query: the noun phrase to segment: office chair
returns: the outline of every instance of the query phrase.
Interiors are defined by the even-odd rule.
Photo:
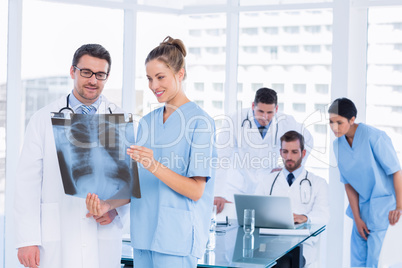
[[[402,268],[402,256],[401,252],[402,236],[402,216],[399,221],[393,226],[389,225],[389,227],[386,233],[381,250],[379,259],[378,268]]]

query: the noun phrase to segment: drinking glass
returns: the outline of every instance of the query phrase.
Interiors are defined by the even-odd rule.
[[[243,226],[244,232],[248,234],[252,234],[254,232],[255,226],[255,210],[253,209],[244,209],[244,222]]]
[[[211,215],[211,219],[210,224],[208,241],[206,246],[207,250],[214,250],[216,245],[216,222],[217,206],[215,205],[214,204],[213,209]]]
[[[246,258],[253,258],[254,248],[254,235],[249,233],[245,233],[243,236],[243,257]]]

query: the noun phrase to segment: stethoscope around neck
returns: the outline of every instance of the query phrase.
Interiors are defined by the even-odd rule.
[[[247,122],[249,126],[250,130],[252,128],[252,124],[250,118],[249,120],[249,116],[247,112],[246,118],[242,121],[241,128],[244,128],[245,123]],[[276,120],[275,119],[276,123],[276,127],[275,134],[274,145],[278,144],[277,143],[278,127],[278,121]]]
[[[311,182],[308,178],[308,172],[306,169],[306,174],[304,179],[301,180],[299,184],[300,196],[300,200],[302,203],[303,204],[307,204],[311,201],[312,191],[312,186]],[[272,195],[273,188],[275,184],[277,179],[281,173],[282,172],[278,172],[271,186],[270,193],[269,195]],[[302,190],[302,186],[306,183],[308,183],[310,190],[309,198],[307,198],[307,191],[305,188],[303,192]]]
[[[67,110],[74,114],[75,114],[74,110],[73,109],[69,107],[69,100],[70,94],[68,94],[66,98],[66,106],[60,109],[58,113],[60,113],[65,110]],[[108,109],[110,113],[111,115],[112,113],[111,109],[109,106]]]

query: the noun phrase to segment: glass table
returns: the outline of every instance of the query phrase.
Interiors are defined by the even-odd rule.
[[[305,228],[308,228],[310,235],[260,235],[257,227],[252,235],[245,234],[242,228],[237,225],[217,229],[216,238],[216,246],[215,250],[207,250],[202,258],[198,261],[198,267],[245,267],[254,268],[271,267],[275,265],[278,260],[292,250],[297,250],[302,243],[311,237],[315,237],[325,230],[325,225],[306,225]]]
[[[198,262],[198,267],[235,267],[256,268],[271,267],[275,265],[278,260],[289,252],[293,251],[297,254],[302,254],[300,250],[300,245],[309,238],[314,237],[318,235],[325,230],[326,225],[307,225],[303,228],[308,228],[310,235],[259,235],[259,228],[256,228],[253,235],[245,234],[242,227],[238,227],[237,222],[229,226],[218,226],[216,233],[216,246],[214,250],[207,250],[203,256]],[[132,267],[132,263],[133,257],[131,247],[129,242],[123,240],[123,248],[122,263],[126,264],[126,267]]]

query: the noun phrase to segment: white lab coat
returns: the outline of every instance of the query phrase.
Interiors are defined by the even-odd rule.
[[[259,172],[258,177],[262,180],[256,189],[255,194],[260,195],[270,195],[271,187],[272,187],[272,195],[279,196],[286,196],[291,198],[293,213],[305,215],[308,217],[308,222],[312,224],[327,224],[329,220],[328,185],[324,179],[309,172],[307,178],[311,183],[311,189],[307,180],[301,181],[306,178],[306,171],[303,167],[300,174],[294,181],[290,187],[285,176],[282,171],[270,173]],[[306,268],[317,259],[317,244],[319,237],[308,239],[303,245],[303,254],[306,260]],[[278,176],[273,187],[272,185],[277,175]]]
[[[118,215],[111,224],[103,226],[98,224],[93,218],[86,218],[87,209],[85,203],[85,199],[71,196],[64,194],[51,121],[50,112],[57,112],[66,105],[66,96],[41,109],[32,116],[26,130],[25,139],[21,154],[16,179],[14,222],[16,234],[16,248],[34,245],[39,245],[40,251],[40,268],[120,268],[123,222],[128,210],[127,206],[118,209]],[[122,111],[103,97],[97,113],[109,113],[108,106],[114,113],[122,113]]]
[[[216,172],[216,179],[215,196],[221,196],[232,202],[234,201],[234,194],[253,194],[260,180],[256,175],[261,169],[265,172],[269,172],[274,168],[278,167],[280,156],[280,137],[288,131],[294,130],[302,134],[305,139],[305,147],[307,151],[306,158],[313,147],[313,139],[309,131],[301,124],[297,122],[292,116],[284,114],[278,113],[274,117],[264,138],[260,134],[253,117],[253,110],[250,108],[242,109],[241,114],[237,113],[229,117],[222,121],[222,127],[218,129],[217,141],[218,155],[220,162]],[[245,120],[248,116],[249,121]]]

